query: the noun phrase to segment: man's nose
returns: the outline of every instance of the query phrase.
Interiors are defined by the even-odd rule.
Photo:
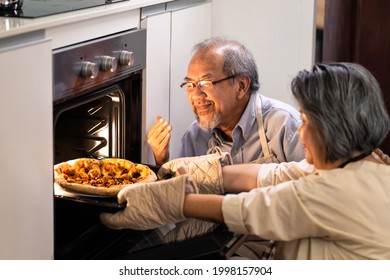
[[[189,93],[189,97],[192,99],[200,98],[205,96],[207,95],[201,88],[197,86],[197,87],[193,89],[194,90]]]

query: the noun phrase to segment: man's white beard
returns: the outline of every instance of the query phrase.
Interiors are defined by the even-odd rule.
[[[215,111],[214,116],[210,121],[204,121],[206,120],[201,121],[198,115],[196,116],[200,127],[203,129],[213,129],[217,127],[221,124],[221,114],[216,112]]]

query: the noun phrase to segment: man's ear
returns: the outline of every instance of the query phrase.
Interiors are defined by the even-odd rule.
[[[249,92],[250,84],[251,81],[249,77],[243,77],[240,76],[236,78],[238,83],[238,98],[242,98],[243,97]]]

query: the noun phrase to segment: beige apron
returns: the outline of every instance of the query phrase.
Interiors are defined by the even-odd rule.
[[[263,240],[257,236],[251,235],[241,235],[240,239],[242,243],[239,247],[235,252],[235,256],[232,256],[231,259],[273,259],[276,243],[272,240]],[[280,162],[273,153],[270,152],[265,132],[264,125],[262,110],[262,103],[261,99],[259,95],[257,95],[256,104],[256,117],[258,125],[258,131],[261,145],[263,153],[263,157],[259,157],[257,160],[250,162],[259,164],[268,163],[280,163]]]
[[[262,102],[260,97],[257,93],[256,102],[256,117],[258,125],[258,131],[260,139],[260,141],[263,153],[263,157],[260,157],[256,160],[252,162],[254,163],[280,163],[280,162],[273,153],[270,152],[265,132],[264,125],[262,110]]]

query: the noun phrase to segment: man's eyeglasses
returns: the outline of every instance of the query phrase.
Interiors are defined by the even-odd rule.
[[[195,89],[196,89],[197,86],[200,90],[205,89],[210,89],[215,85],[226,80],[230,79],[235,77],[237,75],[232,75],[216,81],[204,80],[202,80],[197,82],[187,81],[188,82],[184,82],[179,86],[182,88],[184,87],[187,91],[191,91]]]

